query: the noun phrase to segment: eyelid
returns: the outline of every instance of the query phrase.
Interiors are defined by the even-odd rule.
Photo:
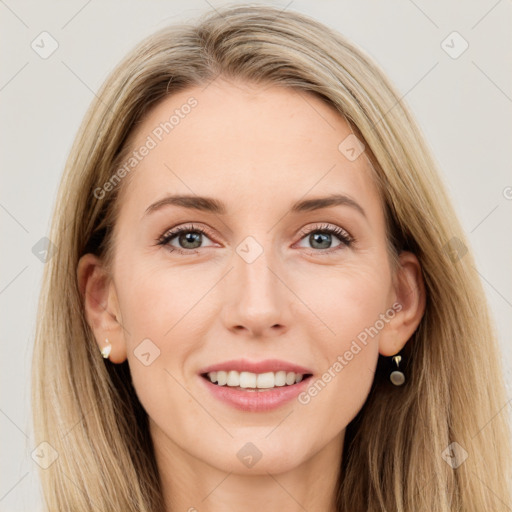
[[[216,238],[211,234],[211,230],[208,228],[196,223],[184,223],[186,224],[176,226],[168,229],[159,237],[158,241],[163,241],[170,236],[176,235],[182,233],[180,232],[196,231],[200,232],[204,234],[210,238]]]
[[[330,231],[328,232],[336,231],[340,232],[340,235],[344,233],[345,238],[351,242],[355,242],[355,238],[345,229],[339,226],[332,224],[323,222],[325,223],[317,223],[313,225],[308,228],[303,228],[299,231],[298,235],[301,239],[305,236],[317,231]]]

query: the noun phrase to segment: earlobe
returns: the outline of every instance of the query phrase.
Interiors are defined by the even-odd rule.
[[[95,255],[88,253],[81,257],[77,269],[78,285],[83,298],[84,311],[86,319],[94,334],[98,348],[98,352],[105,357],[116,363],[123,362],[126,358],[126,350],[124,334],[120,319],[121,315],[118,304],[115,288],[111,277],[104,267],[101,260]]]
[[[417,328],[424,314],[426,303],[425,287],[420,263],[413,252],[403,251],[399,256],[399,265],[397,272],[394,289],[395,302],[400,305],[400,309],[383,332],[379,344],[379,353],[384,356],[392,356],[398,353],[405,345]]]

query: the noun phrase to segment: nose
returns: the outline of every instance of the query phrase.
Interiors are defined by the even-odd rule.
[[[233,263],[234,267],[227,277],[225,284],[226,300],[222,312],[222,319],[227,329],[237,334],[242,333],[251,338],[267,338],[281,335],[290,328],[292,318],[291,309],[291,301],[294,297],[292,292],[287,288],[284,273],[277,261],[271,254],[272,250],[263,247],[259,249],[255,244],[251,246],[249,241],[249,255],[252,250],[252,257],[247,257],[243,250],[243,245],[234,256]],[[260,254],[253,260],[255,254]]]

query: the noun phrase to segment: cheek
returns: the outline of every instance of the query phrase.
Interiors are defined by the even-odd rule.
[[[134,386],[140,401],[150,416],[158,417],[163,403],[167,403],[171,410],[177,410],[187,406],[188,395],[181,392],[178,382],[183,382],[182,369],[183,364],[200,343],[200,334],[196,332],[195,317],[202,312],[200,300],[210,286],[211,274],[209,278],[182,267],[149,264],[142,259],[137,261],[125,259],[119,267],[116,277],[120,308],[122,313],[127,355]]]
[[[363,342],[377,339],[379,334],[372,330],[373,336],[368,336],[368,330],[377,324],[378,330],[382,329],[385,324],[379,320],[389,308],[390,277],[389,273],[383,270],[384,265],[373,265],[369,263],[353,262],[342,267],[329,269],[329,272],[317,272],[312,276],[308,276],[298,289],[300,296],[305,297],[308,307],[321,323],[322,327],[323,352],[332,356],[333,353],[348,349],[351,341],[356,338]],[[319,339],[318,333],[310,339]],[[314,322],[317,327],[319,322]]]
[[[349,349],[347,342],[357,340],[363,347],[371,344],[370,342],[378,339],[380,330],[387,325],[380,320],[381,315],[385,315],[390,306],[387,302],[388,290],[385,283],[371,275],[361,278],[352,278],[344,280],[336,300],[332,300],[329,315],[335,334],[335,338],[339,340],[339,349]]]
[[[191,309],[198,303],[205,292],[205,278],[200,275],[182,267],[175,267],[146,263],[142,260],[126,266],[126,270],[118,274],[120,303],[128,345],[133,349],[144,338],[149,337],[162,347],[173,339],[173,334],[180,329],[180,323]]]
[[[311,289],[307,302],[313,311],[317,312],[325,328],[320,336],[315,330],[310,330],[310,339],[315,340],[315,351],[320,373],[298,401],[311,411],[323,411],[322,422],[328,417],[333,429],[340,428],[350,422],[364,404],[371,387],[378,358],[378,340],[387,323],[394,315],[391,305],[387,303],[389,289],[388,274],[375,272],[371,266],[367,269],[346,267],[328,281],[316,281],[329,283],[328,287]]]

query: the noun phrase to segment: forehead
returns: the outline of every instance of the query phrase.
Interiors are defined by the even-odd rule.
[[[239,212],[245,208],[259,209],[275,205],[294,202],[301,197],[341,193],[359,197],[358,202],[379,202],[379,197],[371,176],[369,163],[364,153],[355,159],[349,159],[344,151],[345,146],[358,141],[342,115],[313,94],[274,85],[258,85],[218,80],[206,86],[192,87],[169,96],[150,111],[132,134],[130,149],[139,153],[139,159],[127,184],[123,202],[148,204],[170,193],[219,197]]]

